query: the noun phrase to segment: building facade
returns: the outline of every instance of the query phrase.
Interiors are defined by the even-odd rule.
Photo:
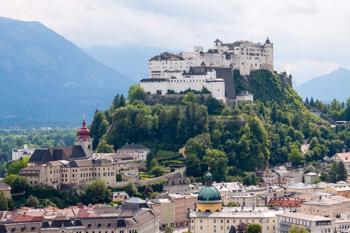
[[[296,212],[287,212],[285,213],[277,214],[277,232],[280,233],[288,233],[289,231],[292,226],[301,227],[305,228],[309,233],[333,233],[335,229],[335,224],[333,219],[321,216],[314,215]]]
[[[133,144],[126,144],[122,147],[117,150],[116,152],[117,158],[122,159],[123,159],[126,157],[130,157],[134,159],[135,160],[140,160],[145,161],[147,160],[147,156],[150,152],[150,149],[141,144],[137,144],[131,143]]]
[[[22,158],[30,158],[30,157],[34,151],[35,150],[34,148],[30,148],[26,143],[25,145],[24,143],[23,148],[17,149],[18,148],[12,149],[12,161],[18,160]]]
[[[152,57],[149,61],[149,78],[141,80],[140,84],[146,93],[154,95],[163,95],[175,93],[182,93],[188,89],[199,92],[205,90],[210,92],[213,97],[219,100],[224,101],[235,98],[235,94],[232,85],[232,74],[233,70],[239,70],[241,75],[249,75],[252,71],[264,69],[273,72],[273,45],[268,38],[264,44],[245,41],[239,41],[232,43],[224,43],[218,39],[214,41],[214,47],[205,52],[201,46],[195,46],[193,51],[176,54],[165,52],[159,55]],[[252,95],[246,95],[244,96],[239,96],[239,101],[252,101]]]
[[[29,210],[23,214],[14,212],[1,214],[4,215],[8,215],[8,219],[5,219],[0,225],[0,232],[8,232],[17,233],[21,232],[40,233],[46,232],[47,233],[159,233],[159,214],[150,209],[147,205],[145,201],[136,198],[132,198],[124,202],[123,206],[115,207],[103,207],[93,208],[81,207],[77,208],[71,207],[69,209],[60,211],[60,214],[56,211],[50,212],[39,212],[32,216]],[[61,213],[66,211],[70,213],[69,215],[63,214]]]
[[[167,72],[188,72],[191,67],[201,66],[230,68],[239,70],[242,75],[249,75],[251,71],[261,69],[273,71],[273,45],[268,38],[264,44],[247,41],[238,41],[231,43],[224,43],[218,39],[214,41],[214,47],[205,52],[201,46],[195,46],[193,51],[187,52],[182,52],[178,54],[165,53],[155,56],[149,60],[149,64],[150,78],[165,78]]]

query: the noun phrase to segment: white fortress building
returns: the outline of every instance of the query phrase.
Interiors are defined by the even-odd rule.
[[[200,91],[204,88],[208,90],[214,98],[224,101],[226,97],[230,97],[225,92],[225,85],[232,76],[232,70],[239,70],[241,75],[249,75],[251,71],[263,69],[273,72],[273,45],[268,38],[264,44],[247,41],[239,41],[232,43],[224,43],[218,39],[214,41],[214,47],[205,52],[201,46],[196,46],[192,52],[183,52],[176,54],[166,52],[153,57],[149,61],[149,78],[141,80],[140,84],[144,89],[146,93],[153,94],[164,95],[168,93],[179,93],[188,89]]]

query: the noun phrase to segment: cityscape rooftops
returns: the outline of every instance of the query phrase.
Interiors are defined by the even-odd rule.
[[[32,155],[29,160],[29,163],[42,164],[52,161],[63,160],[69,160],[79,158],[85,158],[86,154],[81,145],[75,145],[73,146],[58,148],[37,149],[36,149]]]
[[[325,217],[316,215],[309,214],[297,212],[283,212],[285,213],[280,213],[276,215],[289,218],[299,219],[301,220],[314,221],[332,221],[332,218]]]
[[[141,150],[141,149],[145,150],[148,149],[148,148],[141,144],[133,144],[135,143],[128,144],[128,143],[126,144],[117,150],[123,150],[132,149],[136,149]]]

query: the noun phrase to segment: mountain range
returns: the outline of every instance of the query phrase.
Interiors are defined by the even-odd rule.
[[[27,124],[52,125],[56,123],[62,126],[67,124],[78,123],[84,113],[90,118],[95,109],[104,109],[109,105],[113,96],[119,93],[126,94],[130,81],[121,74],[99,62],[74,44],[42,24],[38,22],[27,22],[0,17],[0,91],[1,95],[0,102],[0,125],[8,125],[9,123],[22,126]]]
[[[310,80],[296,87],[297,92],[304,98],[309,97],[313,97],[314,99],[318,99],[327,102],[329,102],[335,98],[341,101],[346,101],[350,96],[350,70],[342,67],[330,73]]]
[[[148,60],[152,57],[164,51],[160,48],[150,47],[138,47],[134,46],[118,47],[98,46],[100,47],[96,47],[86,48],[83,50],[100,62],[106,65],[119,72],[132,82],[136,83],[140,80],[149,76],[148,71]]]

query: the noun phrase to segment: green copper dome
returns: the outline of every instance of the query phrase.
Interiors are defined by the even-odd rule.
[[[198,195],[198,201],[213,202],[220,201],[221,199],[221,195],[219,191],[215,187],[211,186],[204,186],[200,191]]]
[[[209,171],[204,175],[204,179],[205,185],[200,191],[198,195],[198,201],[209,201],[207,202],[216,201],[220,201],[221,199],[221,195],[217,188],[216,188],[212,186],[212,182],[213,178],[211,173]]]

